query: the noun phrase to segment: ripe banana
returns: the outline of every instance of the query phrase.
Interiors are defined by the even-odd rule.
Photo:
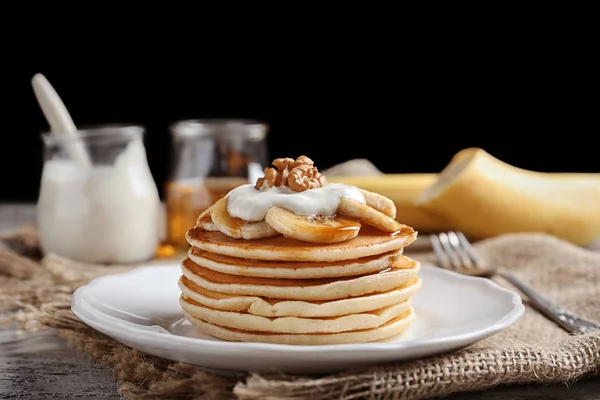
[[[386,197],[380,194],[362,189],[360,189],[365,199],[367,205],[374,208],[379,211],[392,218],[396,218],[396,207],[393,201]]]
[[[454,229],[461,230],[475,239],[481,239],[511,232],[539,232],[548,233],[577,245],[587,245],[600,236],[600,173],[547,173],[531,171],[518,168],[501,161],[480,148],[468,148],[457,153],[442,172],[438,181],[422,193],[418,201],[418,205],[442,217],[453,225]]]
[[[398,231],[402,228],[402,224],[378,210],[368,205],[350,198],[342,197],[338,207],[338,213],[356,219],[362,223],[372,226],[384,232],[392,233]]]
[[[228,197],[224,197],[219,200],[210,207],[209,212],[213,223],[217,229],[226,235],[238,239],[257,239],[274,236],[280,233],[273,229],[265,221],[253,222],[248,222],[236,217],[232,217],[227,210]]]
[[[358,221],[337,216],[333,217],[310,217],[297,215],[287,209],[272,205],[266,213],[265,222],[272,228],[286,237],[303,241],[317,243],[335,243],[345,241],[356,237],[360,229],[361,225]]]
[[[452,229],[452,225],[442,217],[427,209],[416,204],[416,200],[425,189],[437,181],[438,174],[428,173],[401,173],[397,174],[385,174],[369,176],[327,176],[328,182],[337,182],[355,186],[364,190],[379,194],[392,200],[396,208],[396,214],[393,218],[401,223],[412,227],[416,230],[422,232],[437,232]]]
[[[210,215],[210,207],[209,207],[199,215],[198,220],[197,218],[196,226],[200,227],[203,229],[207,231],[217,231],[219,230],[213,222],[212,219]]]

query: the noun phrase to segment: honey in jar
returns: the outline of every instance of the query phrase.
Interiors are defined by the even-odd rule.
[[[253,183],[261,176],[268,160],[265,138],[268,128],[266,124],[258,121],[244,120],[205,119],[179,121],[171,125],[170,129],[172,137],[171,164],[164,194],[166,209],[166,244],[181,250],[186,250],[189,246],[185,238],[185,233],[196,225],[197,217],[211,205],[239,185]]]

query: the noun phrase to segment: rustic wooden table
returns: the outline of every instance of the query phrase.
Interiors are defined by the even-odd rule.
[[[115,381],[111,377],[110,372],[93,364],[91,360],[71,349],[51,331],[40,332],[22,337],[16,335],[14,329],[3,327],[0,331],[0,399],[73,399],[77,398],[90,399],[120,399]],[[444,398],[448,400],[502,399],[563,399],[600,400],[600,379],[580,380],[572,385],[552,385],[548,386],[534,385],[502,387],[478,392],[456,394]],[[0,232],[16,228],[22,224],[34,220],[34,209],[32,205],[2,204],[0,208]]]

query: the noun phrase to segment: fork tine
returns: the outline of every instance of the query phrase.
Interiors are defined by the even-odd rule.
[[[438,236],[443,249],[448,257],[450,261],[452,268],[457,269],[462,269],[462,263],[460,257],[459,257],[451,244],[447,233],[440,233]]]
[[[471,258],[467,249],[463,246],[459,237],[460,232],[458,233],[451,231],[447,233],[449,242],[452,247],[457,255],[460,259],[462,263],[462,268],[473,268],[474,264]]]
[[[468,256],[471,260],[474,266],[476,266],[480,265],[480,260],[474,249],[471,244],[462,232],[458,232],[457,237],[462,247]]]
[[[450,261],[441,244],[440,240],[436,234],[430,234],[430,240],[439,266],[443,268],[449,269],[452,267]]]

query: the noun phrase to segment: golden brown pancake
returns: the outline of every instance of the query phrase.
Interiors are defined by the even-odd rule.
[[[234,295],[215,292],[202,288],[182,275],[178,284],[184,296],[198,303],[213,309],[227,311],[242,312],[254,315],[269,317],[282,317],[286,316],[305,317],[331,317],[368,312],[400,303],[410,298],[421,289],[422,282],[419,278],[403,286],[387,292],[369,294],[351,298],[327,301],[308,301],[273,299],[254,296]]]
[[[401,230],[394,234],[387,234],[367,226],[363,226],[357,237],[340,243],[324,244],[310,243],[278,236],[260,239],[246,240],[232,238],[220,232],[206,231],[198,227],[189,230],[186,234],[186,239],[190,245],[208,252],[234,257],[257,260],[330,262],[344,260],[351,260],[399,250],[413,242],[417,237],[417,232],[408,226],[404,226]]]
[[[280,279],[240,276],[220,273],[198,265],[188,258],[182,261],[181,266],[184,276],[199,286],[211,291],[229,294],[259,296],[279,299],[316,301],[340,299],[365,295],[366,294],[390,291],[416,279],[420,268],[420,263],[405,256],[400,256],[390,268],[376,273],[349,277],[308,279]]]
[[[320,261],[295,262],[291,261],[274,261],[252,260],[211,253],[192,246],[188,252],[188,257],[196,264],[215,271],[233,275],[275,278],[300,279],[304,278],[309,279],[361,275],[380,271],[389,267],[398,258],[402,255],[403,249],[376,255],[369,256],[353,260],[346,260],[326,262]]]
[[[228,328],[209,323],[193,316],[184,310],[184,314],[191,324],[208,334],[226,341],[257,342],[294,345],[324,345],[333,344],[362,343],[388,339],[405,331],[415,321],[415,315],[414,311],[411,307],[407,313],[392,320],[376,328],[370,329],[350,331],[339,333],[328,333],[322,334],[316,333],[302,334],[274,333],[242,330],[233,328]]]
[[[388,339],[406,330],[416,318],[410,298],[421,289],[420,263],[403,255],[403,249],[417,239],[417,231],[394,220],[396,210],[394,202],[375,193],[363,194],[366,204],[350,198],[340,197],[336,215],[311,217],[296,215],[289,209],[271,205],[263,221],[246,222],[230,214],[224,198],[211,206],[210,219],[207,213],[200,216],[196,226],[185,234],[190,247],[187,256],[181,263],[182,275],[178,282],[181,293],[179,301],[185,316],[192,324],[208,334],[224,340],[305,345],[369,342]],[[260,190],[269,190],[273,185],[299,183],[288,179],[311,168],[312,164],[290,165],[294,172],[278,170],[288,158],[273,161],[275,168],[268,171],[277,175],[269,185],[259,185]],[[314,182],[307,187],[297,187],[298,190],[310,189]]]

